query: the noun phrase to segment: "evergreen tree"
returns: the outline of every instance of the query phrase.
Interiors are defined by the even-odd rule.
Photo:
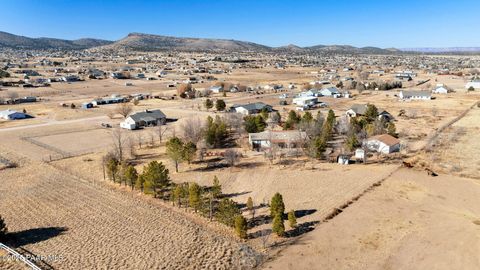
[[[254,115],[244,116],[244,126],[245,130],[249,133],[254,133],[263,132],[265,129],[267,125],[264,118],[260,115],[252,116]]]
[[[394,137],[396,137],[399,135],[396,132],[396,128],[394,123],[393,122],[389,122],[387,125],[387,134],[388,134]]]
[[[247,223],[246,219],[240,214],[235,217],[235,229],[238,236],[242,239],[246,239],[247,237],[247,229],[248,231]]]
[[[276,214],[274,217],[272,227],[272,231],[278,235],[279,236],[283,237],[285,232],[284,222],[283,219],[280,214]]]
[[[206,107],[207,111],[213,107],[213,102],[212,100],[207,98],[205,101],[204,106]]]
[[[176,172],[178,172],[178,166],[179,162],[181,162],[184,157],[184,143],[177,137],[172,137],[166,144],[166,153],[169,157],[174,163]]]
[[[110,179],[114,182],[116,182],[118,177],[118,173],[120,168],[119,166],[119,162],[116,158],[111,155],[107,157],[106,164],[107,174]]]
[[[376,106],[372,104],[367,104],[367,108],[365,112],[365,116],[368,122],[370,123],[376,120],[378,116],[378,110]]]
[[[225,144],[227,137],[228,139],[228,135],[227,124],[219,117],[217,115],[214,121],[212,117],[208,116],[207,119],[207,126],[205,132],[205,140],[209,146],[215,147],[219,147]]]
[[[183,156],[182,158],[190,164],[191,162],[195,157],[195,156],[197,149],[196,145],[192,142],[189,142],[185,144],[183,148]]]
[[[254,219],[255,212],[254,205],[253,201],[251,197],[248,197],[246,204],[247,209],[248,209],[252,216],[252,219]]]
[[[144,187],[145,179],[141,173],[140,176],[139,174],[135,183],[135,187],[138,191],[139,190],[143,192],[144,191]]]
[[[357,137],[354,132],[349,132],[349,134],[347,138],[345,143],[348,150],[351,151],[355,150],[360,144],[357,138]]]
[[[296,211],[292,210],[288,212],[288,218],[289,224],[291,228],[295,228],[297,224],[295,213],[295,212]]]
[[[221,195],[222,193],[221,186],[217,177],[218,176],[214,176],[213,182],[212,191],[213,198],[218,199]]]
[[[241,214],[241,212],[237,204],[233,201],[229,199],[225,198],[220,201],[220,202],[218,206],[218,210],[216,213],[216,217],[218,221],[232,227],[235,225],[235,217],[240,214]]]
[[[283,198],[281,194],[277,192],[278,193],[275,193],[271,200],[270,209],[270,213],[271,217],[275,217],[276,214],[280,215],[283,219],[283,215],[285,210],[285,206],[283,200]]]
[[[305,113],[302,117],[301,121],[305,123],[311,123],[313,121],[313,117],[311,113],[309,112],[305,112]]]
[[[169,176],[169,172],[161,162],[160,163],[156,161],[151,161],[144,169],[142,175],[145,182],[144,185],[144,189],[145,193],[153,194],[156,198],[159,191],[160,193],[164,187],[165,188],[170,182]]]
[[[189,186],[189,206],[193,208],[195,208],[194,209],[196,213],[199,208],[201,203],[201,190],[200,186],[196,183],[190,183]]]
[[[130,165],[125,169],[124,174],[124,178],[126,182],[131,188],[133,190],[137,180],[138,176],[138,174],[136,170],[133,166]]]
[[[217,102],[216,103],[215,106],[217,111],[224,111],[226,107],[226,104],[224,100],[220,99],[219,99],[215,101]]]

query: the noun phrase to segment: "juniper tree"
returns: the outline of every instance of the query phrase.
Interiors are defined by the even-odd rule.
[[[129,165],[125,170],[124,174],[124,178],[126,182],[131,188],[133,190],[136,185],[137,177],[138,179],[138,174],[135,168],[131,165]]]
[[[189,203],[190,207],[194,208],[194,210],[196,213],[199,208],[201,203],[201,190],[200,186],[196,183],[192,183],[190,184],[189,185]]]
[[[274,217],[272,227],[272,231],[278,235],[279,236],[284,236],[285,230],[283,219],[281,215],[280,214],[276,214]]]
[[[270,214],[273,218],[278,214],[283,220],[283,215],[285,210],[285,206],[283,200],[283,198],[281,194],[277,192],[278,193],[275,193],[271,200],[270,209]]]
[[[213,198],[217,199],[221,196],[222,190],[221,191],[221,186],[217,177],[218,176],[214,176],[213,183],[213,185],[211,189],[212,191]]]
[[[292,210],[288,212],[288,218],[289,224],[291,228],[295,228],[297,226],[296,215],[295,217],[295,212],[296,211]]]
[[[253,201],[251,197],[248,197],[246,204],[247,209],[248,209],[252,216],[252,219],[254,219],[255,212],[254,205]]]
[[[180,138],[176,137],[172,137],[166,144],[166,153],[173,162],[174,162],[175,166],[175,171],[178,172],[178,166],[179,162],[181,162],[184,157],[184,144]]]
[[[151,161],[146,167],[145,165],[142,175],[145,181],[144,188],[145,192],[152,194],[156,197],[159,191],[160,191],[168,185],[170,181],[169,176],[169,170],[164,167],[163,163],[155,161]]]
[[[240,214],[235,217],[235,229],[238,236],[242,239],[246,239],[247,237],[247,229],[248,231],[247,223],[246,219]]]

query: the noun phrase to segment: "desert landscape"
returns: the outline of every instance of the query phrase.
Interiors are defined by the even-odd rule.
[[[118,39],[66,39],[28,37],[0,31],[0,269],[401,269],[479,269],[477,250],[480,243],[479,171],[480,89],[480,49],[473,47],[403,48],[338,45],[277,46],[230,39],[181,37],[131,32]]]

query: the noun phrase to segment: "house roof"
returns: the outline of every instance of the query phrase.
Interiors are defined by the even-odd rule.
[[[411,91],[406,90],[402,90],[403,96],[422,96],[426,97],[431,96],[431,95],[430,91],[419,91],[409,90]]]
[[[241,104],[236,104],[232,106],[232,108],[236,108],[241,107],[249,111],[260,110],[261,110],[266,107],[270,107],[271,108],[272,106],[266,104],[261,102],[255,102],[257,103]]]
[[[356,113],[356,114],[360,115],[364,115],[367,109],[367,104],[355,104],[353,105],[352,105],[350,109]]]
[[[250,140],[253,141],[270,141],[275,143],[293,141],[299,141],[305,139],[307,136],[305,132],[301,131],[290,130],[288,131],[266,131],[258,133],[249,133]]]
[[[373,136],[368,139],[369,141],[372,140],[377,140],[384,143],[385,144],[389,146],[393,146],[400,143],[400,140],[388,134],[383,134],[379,135]]]
[[[135,113],[129,116],[136,122],[143,121],[150,122],[155,121],[159,119],[166,118],[166,116],[162,111],[158,110],[146,110],[144,111]]]

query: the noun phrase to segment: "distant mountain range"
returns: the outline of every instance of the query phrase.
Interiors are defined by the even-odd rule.
[[[68,40],[49,38],[32,38],[21,36],[16,35],[0,31],[0,47],[8,47],[22,49],[55,49],[78,50],[85,49],[94,47],[101,46],[113,43],[112,41],[108,41],[104,40],[87,38],[75,40]]]
[[[480,52],[480,47],[434,48],[409,48],[401,49],[389,48],[385,49],[374,47],[357,47],[346,45],[320,45],[305,47],[301,47],[292,44],[280,47],[271,47],[251,42],[223,39],[194,38],[174,37],[148,34],[138,33],[130,33],[126,37],[116,41],[111,41],[98,39],[86,38],[75,40],[68,40],[49,38],[31,38],[12,34],[0,31],[0,48],[5,47],[21,49],[50,49],[73,50],[82,50],[87,49],[116,51],[121,50],[144,51],[166,51],[171,50],[178,51],[217,52],[239,52],[243,51],[266,52],[278,52],[303,53],[314,52],[356,54],[391,54],[404,52],[427,53],[473,53]]]

